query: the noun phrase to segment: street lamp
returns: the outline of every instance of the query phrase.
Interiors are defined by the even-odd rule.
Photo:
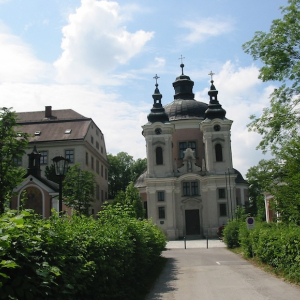
[[[54,163],[55,168],[55,172],[57,176],[59,176],[60,179],[59,184],[59,212],[62,212],[62,182],[63,178],[66,174],[68,170],[68,168],[69,160],[65,158],[62,156],[57,156],[52,159]]]

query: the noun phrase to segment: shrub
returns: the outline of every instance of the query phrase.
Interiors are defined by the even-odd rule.
[[[236,219],[235,219],[231,221],[225,226],[223,233],[224,233],[224,242],[226,243],[227,247],[232,249],[233,248],[239,247],[240,243],[239,242],[239,231],[240,221]]]
[[[0,217],[0,286],[1,290],[0,299],[136,299],[140,299],[139,290],[146,282],[146,275],[148,270],[159,257],[166,243],[163,233],[153,224],[147,220],[139,221],[132,214],[132,209],[129,205],[127,209],[108,206],[99,216],[98,220],[86,217],[73,216],[69,218],[54,216],[48,220],[44,220],[28,211],[17,212],[10,211]],[[137,287],[137,277],[139,282]]]

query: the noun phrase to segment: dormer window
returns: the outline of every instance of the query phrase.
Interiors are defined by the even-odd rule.
[[[40,136],[41,135],[41,131],[35,131],[35,136]]]
[[[65,134],[70,134],[72,130],[73,129],[66,129],[65,132]]]

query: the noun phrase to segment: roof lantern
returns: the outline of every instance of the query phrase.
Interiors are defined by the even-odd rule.
[[[205,118],[208,119],[214,119],[218,118],[221,119],[225,119],[226,112],[222,107],[219,102],[217,98],[218,92],[215,87],[214,84],[213,77],[214,73],[211,71],[208,75],[212,76],[211,77],[211,84],[209,92],[208,90],[208,94],[210,97],[210,101],[208,107],[208,108],[205,112]]]
[[[152,108],[150,113],[147,117],[149,122],[153,123],[156,122],[160,122],[164,123],[169,121],[168,115],[166,113],[161,103],[162,95],[159,90],[158,87],[157,79],[159,78],[156,73],[156,75],[153,77],[156,81],[154,94],[152,96],[153,100],[154,98],[153,108]]]

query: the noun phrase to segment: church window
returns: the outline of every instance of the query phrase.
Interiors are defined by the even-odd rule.
[[[65,158],[69,160],[70,163],[73,163],[74,161],[74,150],[65,150]]]
[[[40,164],[47,164],[48,162],[48,152],[46,151],[40,151],[41,156],[40,157]]]
[[[102,174],[104,174],[103,170],[104,170],[102,163],[101,166],[101,174],[102,178],[104,175]]]
[[[218,162],[223,161],[222,147],[221,144],[216,144],[215,147],[216,161]]]
[[[164,191],[158,191],[157,193],[157,197],[158,201],[164,201],[165,199]]]
[[[219,188],[218,191],[218,195],[219,199],[223,199],[227,197],[226,196],[225,188]]]
[[[183,195],[186,196],[192,196],[199,195],[198,182],[199,181],[193,181],[191,182],[183,182],[183,188],[182,186],[183,191]]]
[[[162,149],[161,147],[157,147],[156,150],[156,164],[158,165],[162,165],[163,163],[163,156]]]
[[[194,152],[194,156],[196,157],[196,142],[194,141],[186,141],[184,142],[179,142],[179,157],[181,160],[184,156],[184,152],[187,148],[191,148]]]
[[[227,210],[226,203],[220,203],[219,206],[219,211],[220,217],[225,216],[227,216]]]
[[[159,219],[165,219],[165,207],[158,207],[158,211]]]
[[[88,165],[89,164],[88,153],[87,151],[86,153],[86,165]]]

